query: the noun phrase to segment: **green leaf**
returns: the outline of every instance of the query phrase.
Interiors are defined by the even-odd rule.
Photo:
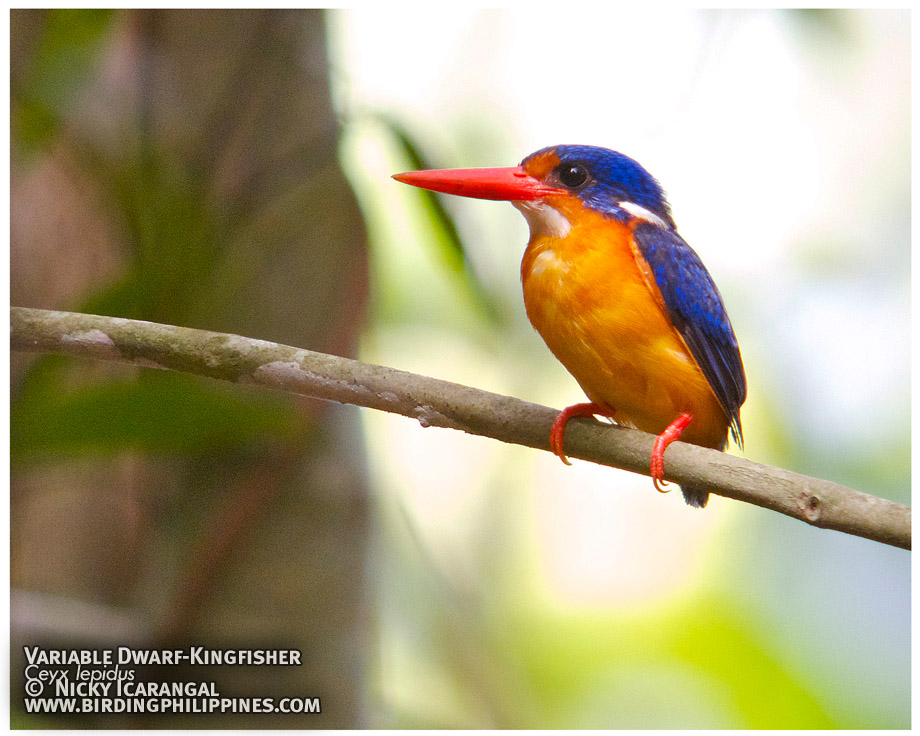
[[[50,456],[115,453],[128,449],[189,455],[212,451],[222,451],[269,440],[296,438],[302,430],[302,423],[291,401],[279,396],[246,394],[237,387],[225,387],[173,373],[148,371],[135,378],[66,390],[62,381],[46,381],[16,402],[11,413],[11,457],[17,461],[38,460]]]
[[[468,289],[476,305],[491,322],[502,323],[502,313],[494,299],[471,267],[469,255],[453,218],[441,202],[440,196],[430,191],[419,189],[418,191],[423,207],[428,214],[437,236],[431,241],[440,245],[439,252],[445,265],[460,276]],[[418,170],[444,168],[425,156],[406,127],[393,118],[379,113],[376,118],[388,131],[393,137],[401,153],[406,159],[410,170]]]

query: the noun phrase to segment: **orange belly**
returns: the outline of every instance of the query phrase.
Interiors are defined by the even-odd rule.
[[[553,353],[578,382],[590,400],[613,410],[615,420],[657,435],[682,413],[689,412],[693,418],[680,440],[721,450],[726,443],[728,420],[707,381],[682,338],[668,320],[662,299],[637,260],[642,257],[630,247],[630,228],[599,216],[580,219],[565,238],[538,236],[529,243],[522,264],[522,279],[526,311],[531,322]]]

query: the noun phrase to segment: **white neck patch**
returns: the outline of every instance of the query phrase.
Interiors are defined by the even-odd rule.
[[[655,225],[667,230],[669,227],[661,218],[649,210],[637,204],[627,201],[617,202],[617,206],[637,218]]]
[[[555,208],[539,200],[534,201],[511,201],[511,204],[523,214],[529,226],[532,239],[543,236],[557,238],[565,238],[571,230],[571,224],[567,218]]]

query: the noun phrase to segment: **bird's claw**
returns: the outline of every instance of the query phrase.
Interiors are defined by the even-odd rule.
[[[692,420],[692,415],[684,412],[668,426],[656,439],[651,457],[650,474],[653,480],[654,487],[661,493],[667,493],[670,489],[665,488],[668,484],[664,481],[664,453],[667,447],[680,436],[682,432]]]
[[[564,449],[564,431],[566,419],[560,423],[560,418],[565,412],[561,412],[557,417],[553,424],[551,432],[550,443],[552,452],[566,465],[572,465],[565,454]]]
[[[550,446],[553,453],[563,461],[567,466],[572,464],[565,455],[564,448],[564,433],[567,422],[575,416],[593,416],[597,414],[607,416],[612,415],[595,403],[581,403],[567,407],[557,415],[553,423],[550,436]]]

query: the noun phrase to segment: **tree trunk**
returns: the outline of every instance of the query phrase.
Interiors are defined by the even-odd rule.
[[[166,379],[160,372],[16,356],[13,366],[13,437],[37,437],[12,454],[11,585],[30,594],[13,596],[13,711],[22,706],[21,644],[292,649],[300,651],[302,667],[152,667],[137,676],[214,683],[221,697],[321,698],[321,714],[219,714],[84,716],[73,722],[96,727],[355,728],[366,724],[365,686],[369,628],[366,563],[370,503],[356,411],[319,402],[289,400],[187,377]],[[339,127],[330,100],[323,17],[319,11],[116,11],[101,17],[90,11],[13,11],[11,73],[14,141],[11,190],[11,288],[13,304],[82,310],[244,334],[351,356],[364,318],[367,289],[366,238],[359,210],[337,161]]]

